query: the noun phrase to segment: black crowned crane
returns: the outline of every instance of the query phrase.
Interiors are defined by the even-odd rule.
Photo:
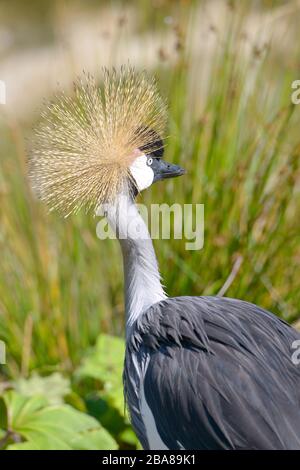
[[[135,202],[136,195],[154,182],[183,174],[182,167],[164,162],[161,138],[166,117],[165,106],[158,94],[155,83],[144,74],[125,67],[119,72],[105,72],[104,85],[99,89],[92,77],[88,76],[76,83],[74,96],[60,95],[54,103],[50,103],[43,115],[43,121],[36,131],[35,144],[30,155],[29,170],[33,185],[40,198],[66,215],[75,212],[83,206],[94,211],[103,211],[117,235],[122,249],[125,281],[126,347],[124,374],[125,397],[134,429],[145,449],[300,449],[300,366],[295,365],[291,359],[293,342],[300,339],[300,335],[286,323],[262,308],[241,300],[217,297],[180,297],[168,298],[161,283],[158,265],[151,239],[146,226],[137,209]]]

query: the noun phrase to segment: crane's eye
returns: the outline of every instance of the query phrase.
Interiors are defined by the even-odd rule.
[[[150,166],[152,165],[153,161],[152,157],[149,157],[147,160],[147,165]]]

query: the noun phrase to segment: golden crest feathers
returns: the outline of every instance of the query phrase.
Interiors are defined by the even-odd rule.
[[[82,206],[87,210],[96,210],[103,203],[113,202],[115,196],[128,187],[129,167],[136,155],[136,150],[145,147],[149,153],[153,142],[153,131],[159,135],[163,134],[166,121],[166,106],[159,94],[154,79],[148,77],[145,72],[136,72],[132,67],[121,67],[121,72],[104,70],[103,87],[98,87],[95,78],[90,75],[85,75],[74,83],[74,95],[69,96],[62,92],[56,95],[54,100],[48,104],[42,114],[42,120],[35,130],[32,148],[29,157],[29,175],[33,188],[41,199],[47,203],[51,210],[56,209],[66,215],[77,212]]]

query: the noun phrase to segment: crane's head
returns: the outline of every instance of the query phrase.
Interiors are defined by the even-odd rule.
[[[151,136],[152,140],[149,144],[143,145],[136,151],[136,156],[129,169],[133,179],[134,190],[141,191],[147,188],[157,181],[182,175],[186,172],[184,169],[178,165],[166,162],[163,158],[164,150],[164,144],[162,138],[152,129],[147,130]]]
[[[103,204],[112,203],[118,195],[128,191],[134,195],[150,186],[154,181],[181,175],[185,172],[180,166],[165,162],[163,158],[163,137],[166,120],[166,106],[159,94],[154,80],[149,78],[144,72],[138,73],[130,67],[122,67],[119,73],[115,70],[104,72],[103,88],[98,87],[93,77],[86,75],[75,83],[73,96],[69,96],[62,92],[56,96],[54,101],[48,104],[42,114],[42,120],[36,129],[34,142],[29,159],[29,175],[37,195],[49,205],[51,209],[57,209],[66,215],[76,212],[82,207],[96,211]]]

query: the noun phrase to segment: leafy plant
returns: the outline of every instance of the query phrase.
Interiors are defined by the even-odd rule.
[[[12,382],[8,382],[2,386],[4,391],[0,403],[0,443],[2,448],[11,449],[36,449],[41,448],[48,449],[65,448],[80,449],[89,448],[102,449],[119,447],[124,448],[136,448],[139,444],[126,415],[124,405],[122,378],[122,371],[124,356],[124,340],[108,335],[100,335],[94,348],[90,348],[83,359],[81,364],[70,379],[57,372],[43,376],[35,372],[27,378],[19,378]]]
[[[65,404],[59,405],[50,405],[45,397],[38,395],[31,397],[25,397],[14,391],[10,390],[5,393],[1,399],[1,423],[2,437],[0,443],[1,447],[10,450],[40,449],[45,450],[64,449],[68,450],[75,449],[116,449],[116,443],[106,430],[104,430],[94,418],[76,410],[70,406]]]
[[[29,379],[19,378],[14,383],[14,390],[25,397],[33,397],[37,395],[45,397],[50,405],[61,405],[64,401],[64,397],[71,393],[70,380],[64,377],[58,373],[54,373],[46,377],[42,377],[36,373],[33,373]]]
[[[91,388],[95,390],[87,394],[86,399],[86,404],[88,411],[100,421],[116,438],[121,446],[127,445],[136,447],[138,441],[130,426],[125,410],[122,379],[125,348],[125,344],[123,340],[114,336],[103,334],[98,337],[95,347],[90,350],[83,359],[82,363],[75,373],[75,380],[80,383],[92,380],[96,381],[96,385]]]
[[[77,370],[75,374],[75,378],[80,379],[88,378],[97,380],[100,384],[101,390],[101,397],[110,403],[112,407],[118,410],[120,414],[124,414],[124,403],[122,378],[125,349],[124,341],[117,337],[103,334],[98,337],[95,347],[84,357],[82,364]]]

